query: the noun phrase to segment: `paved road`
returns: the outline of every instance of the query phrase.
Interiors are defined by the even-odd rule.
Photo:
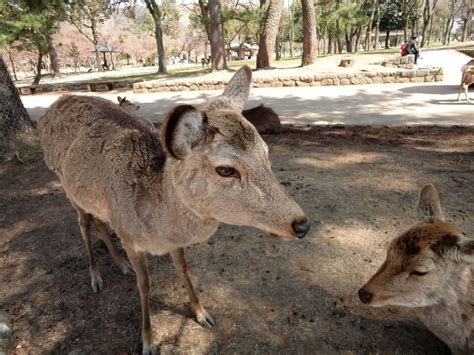
[[[454,50],[425,51],[419,63],[444,67],[444,81],[439,83],[388,84],[297,88],[269,88],[253,89],[248,107],[261,103],[271,106],[280,116],[283,122],[297,125],[316,124],[377,125],[395,126],[424,124],[429,125],[465,125],[474,126],[474,105],[456,101],[461,76],[460,67],[471,58]],[[179,103],[197,104],[219,94],[219,91],[181,92],[138,94],[121,91],[112,91],[99,95],[114,101],[117,95],[123,95],[141,105],[140,114],[159,122],[172,107]],[[22,96],[24,103],[33,118],[37,119],[47,107],[57,99],[58,95],[44,95]],[[470,95],[474,98],[472,88]]]

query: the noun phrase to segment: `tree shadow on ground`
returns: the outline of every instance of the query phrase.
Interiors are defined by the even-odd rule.
[[[472,165],[474,154],[467,144],[474,134],[472,129],[419,127],[400,129],[352,128],[314,128],[307,132],[264,136],[269,145],[273,168],[278,178],[307,213],[311,221],[322,220],[323,224],[301,242],[285,243],[269,239],[256,230],[224,225],[208,242],[186,248],[188,262],[196,288],[204,305],[216,320],[216,326],[210,330],[201,329],[192,319],[185,292],[168,257],[150,257],[152,281],[152,318],[157,346],[182,352],[211,353],[271,353],[284,351],[294,353],[325,353],[342,351],[447,354],[447,348],[421,325],[413,322],[410,313],[395,309],[373,309],[363,306],[357,299],[357,290],[383,260],[387,243],[408,223],[414,220],[414,208],[419,187],[424,180],[432,181],[439,187],[446,211],[461,229],[469,233],[474,227],[467,217],[473,213],[466,196],[472,196]],[[140,337],[141,311],[134,277],[120,275],[101,241],[93,245],[106,284],[103,292],[94,295],[90,289],[87,259],[74,212],[52,173],[39,161],[31,165],[0,166],[1,187],[0,228],[7,233],[0,238],[1,278],[3,287],[0,291],[1,307],[10,315],[15,335],[15,345],[33,353],[66,353],[76,349],[89,353],[140,353]]]

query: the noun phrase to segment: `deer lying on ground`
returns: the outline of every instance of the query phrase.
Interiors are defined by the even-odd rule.
[[[465,96],[468,103],[474,103],[469,98],[468,94],[468,90],[470,85],[474,84],[474,59],[473,59],[461,67],[462,77],[460,87],[460,89],[457,100],[460,101],[460,97],[462,92],[464,91]]]
[[[130,101],[126,99],[126,97],[121,98],[120,96],[117,96],[117,100],[121,108],[130,114],[133,115],[136,110],[137,112],[140,108],[140,106],[135,104]],[[152,130],[156,128],[154,124],[151,120],[147,118],[142,116],[138,116],[134,115],[134,118],[140,121],[145,125],[151,128]]]
[[[281,123],[280,119],[277,113],[272,109],[262,104],[256,107],[242,111],[242,115],[249,121],[253,124],[259,133],[277,133],[284,130]]]
[[[282,126],[280,119],[277,113],[272,109],[262,104],[253,108],[242,111],[242,115],[250,122],[253,124],[259,133],[263,134],[280,133],[288,130]],[[140,109],[140,106],[126,99],[126,97],[122,97],[118,96],[117,99],[120,107],[125,110],[131,114]],[[148,120],[148,119],[143,117],[142,119],[152,122]]]
[[[359,297],[363,303],[373,306],[395,305],[415,308],[420,319],[431,331],[448,345],[453,353],[470,354],[474,353],[474,286],[472,278],[472,266],[474,262],[474,240],[466,238],[455,226],[446,222],[441,207],[437,191],[433,185],[427,184],[421,191],[418,207],[418,213],[421,221],[392,241],[389,246],[386,260],[377,272],[359,291]]]
[[[46,163],[58,176],[71,203],[78,213],[80,227],[89,257],[92,288],[96,292],[104,286],[92,250],[90,227],[93,224],[111,252],[113,259],[123,273],[130,272],[130,266],[117,252],[107,231],[106,223],[117,233],[136,274],[142,307],[142,338],[144,354],[156,354],[151,327],[149,305],[150,281],[147,266],[147,254],[160,255],[170,253],[179,275],[189,295],[191,307],[198,322],[204,327],[211,327],[215,322],[201,304],[193,288],[186,266],[183,247],[207,240],[217,229],[220,223],[251,226],[261,229],[276,239],[291,240],[303,238],[308,232],[310,225],[302,210],[277,181],[271,170],[267,146],[255,129],[240,113],[248,98],[251,82],[251,70],[246,65],[235,74],[221,96],[198,108],[188,105],[176,106],[168,115],[161,129],[161,137],[157,136],[150,127],[109,101],[100,98],[80,96],[64,96],[54,103],[39,120],[38,129]]]
[[[130,113],[132,113],[140,109],[140,106],[126,99],[126,97],[123,97],[117,96],[117,100],[119,104],[120,107]]]

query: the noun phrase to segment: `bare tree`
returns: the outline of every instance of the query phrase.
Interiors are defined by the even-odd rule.
[[[317,43],[316,34],[316,23],[314,3],[313,0],[302,0],[303,26],[303,43],[302,66],[310,65],[314,63],[316,56],[316,41]]]
[[[257,61],[256,65],[257,69],[266,68],[270,68],[272,56],[274,50],[277,32],[283,7],[283,0],[269,0],[268,7],[266,1],[267,0],[261,0],[260,5],[261,10],[264,11],[264,15],[263,22],[261,26],[260,34],[259,49],[257,55]]]

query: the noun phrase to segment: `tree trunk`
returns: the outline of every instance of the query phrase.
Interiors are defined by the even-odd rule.
[[[336,36],[337,50],[339,54],[341,54],[343,49],[343,45],[342,42],[340,24],[338,18],[336,21]],[[337,0],[336,3],[336,11],[339,10],[340,6],[340,1],[342,0]]]
[[[402,0],[401,5],[401,10],[404,21],[403,32],[403,36],[406,41],[408,38],[408,18],[407,20],[408,14],[408,6],[407,1],[409,0]]]
[[[221,7],[220,0],[209,0],[209,9],[210,13],[211,23],[210,29],[211,33],[210,41],[211,47],[212,71],[218,71],[222,70],[227,69],[227,65],[226,61],[224,36],[222,20],[221,15]]]
[[[426,37],[425,39],[426,32],[430,23],[431,17],[432,16],[431,12],[431,8],[429,0],[425,0],[425,3],[423,11],[423,22],[422,33],[422,37],[420,45],[421,49],[425,45]]]
[[[275,51],[276,59],[277,61],[281,60],[282,52],[282,38],[280,34],[278,34],[276,38],[276,42]],[[281,29],[280,27],[279,33],[281,33]]]
[[[346,29],[345,36],[346,46],[346,50],[348,53],[352,53],[353,51],[353,37],[352,28],[351,30],[350,28],[348,33]]]
[[[472,8],[470,3],[468,1],[465,5],[467,6],[466,13],[464,17],[463,18],[463,28],[461,37],[461,41],[464,42],[466,41],[468,33],[470,32],[469,29],[471,24],[472,12]]]
[[[7,49],[6,49],[8,54],[10,63],[11,65],[14,78],[15,81],[19,81],[18,80],[16,73],[16,70],[14,62],[11,51]]]
[[[316,32],[316,20],[315,15],[314,0],[301,0],[302,4],[303,22],[303,45],[302,62],[302,66],[313,64],[315,60],[316,56],[316,47],[317,43]]]
[[[432,15],[430,19],[430,21],[428,35],[427,45],[429,45],[431,38],[432,28],[434,16]],[[437,0],[433,1],[432,14],[434,13],[434,10],[436,6]]]
[[[368,27],[367,25],[366,33],[365,50],[368,51],[370,50],[371,40],[371,36],[373,23],[374,19],[375,11],[376,0],[372,0],[371,3],[371,12]]]
[[[264,29],[260,35],[259,49],[257,54],[257,58],[256,69],[269,68],[271,65],[272,56],[275,44],[276,35],[277,33],[283,6],[283,0],[270,0],[262,28]]]
[[[359,49],[360,42],[360,38],[362,33],[362,27],[361,25],[357,27],[355,38],[354,52],[357,53]]]
[[[389,36],[390,32],[388,29],[386,33],[385,45],[385,49],[389,49]]]
[[[447,45],[451,44],[450,43],[452,30],[454,23],[454,14],[453,14],[450,19],[450,25],[448,29],[447,38]]]
[[[447,45],[448,44],[448,40],[451,24],[451,16],[449,16],[446,21],[446,25],[444,26],[443,39],[443,45]]]
[[[289,43],[290,57],[293,58],[293,54],[294,34],[294,3],[293,1],[289,7],[290,22],[289,25],[290,25],[289,32]]]
[[[157,46],[158,60],[158,73],[162,74],[166,74],[167,72],[165,60],[165,53],[163,41],[163,37],[161,25],[161,13],[160,15],[155,21],[155,37]]]
[[[332,37],[330,36],[328,36],[327,54],[331,54],[333,50],[333,46]]]
[[[377,50],[378,48],[379,43],[380,25],[381,16],[380,13],[380,0],[378,0],[376,1],[377,7],[377,18],[375,28],[375,43],[374,50]]]
[[[47,35],[46,38],[48,45],[48,53],[50,58],[52,75],[54,77],[56,77],[60,75],[60,68],[58,60],[58,56],[52,39],[50,35]]]
[[[31,84],[36,85],[39,83],[39,82],[41,78],[42,65],[43,57],[43,53],[41,48],[38,48],[39,53],[38,56],[38,60],[36,66],[36,72],[33,83]]]
[[[21,130],[32,126],[30,118],[25,108],[24,107],[17,90],[14,85],[9,74],[6,66],[1,55],[0,56],[0,96],[1,100],[0,105],[0,143],[5,143],[17,133]]]
[[[97,30],[97,23],[95,17],[91,17],[90,22],[91,20],[91,28],[95,53],[96,61],[97,68],[99,72],[103,71],[102,65],[100,57],[99,44],[99,40]]]

